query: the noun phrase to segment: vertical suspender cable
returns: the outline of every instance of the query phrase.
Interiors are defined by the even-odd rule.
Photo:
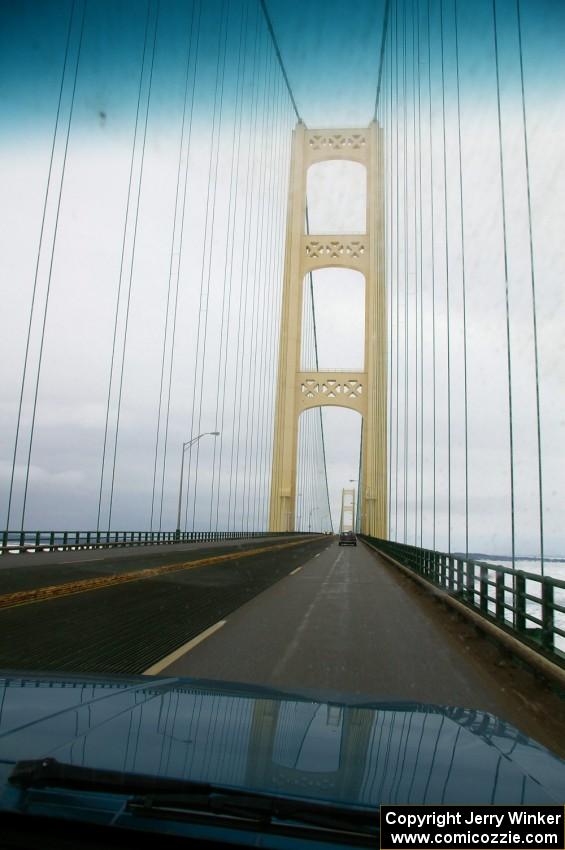
[[[451,553],[451,422],[451,350],[450,317],[449,246],[448,200],[447,185],[447,157],[446,134],[445,85],[444,27],[443,0],[440,0],[440,25],[441,59],[442,101],[443,162],[444,204],[445,236],[445,253],[446,307],[447,355],[447,405],[448,455],[448,535],[447,552]]]
[[[540,545],[541,572],[544,576],[544,533],[542,465],[541,432],[539,359],[537,323],[535,270],[532,221],[529,152],[523,62],[522,31],[520,5],[520,0],[516,0],[517,23],[520,67],[521,95],[526,179],[528,214],[529,247],[532,303],[532,313],[536,401],[537,455]]]
[[[418,345],[419,339],[418,306],[419,283],[418,220],[418,212],[417,201],[418,197],[417,174],[417,162],[416,153],[417,149],[416,118],[416,0],[412,0],[412,93],[413,115],[413,163],[414,191],[413,199],[414,215],[414,363],[414,447],[415,451],[414,460],[414,545],[417,545],[418,531],[418,503],[419,481],[419,447],[418,443],[419,431],[418,403],[419,399]]]
[[[226,62],[227,40],[229,24],[229,10],[226,0],[223,0],[218,45],[218,61],[216,71],[216,85],[215,90],[214,113],[211,142],[205,236],[204,235],[203,250],[200,307],[202,312],[202,290],[204,277],[206,240],[208,229],[208,214],[210,198],[210,178],[212,171],[212,162],[214,150],[214,134],[217,105],[218,107],[217,140],[215,156],[211,210],[211,219],[209,232],[207,270],[205,290],[205,313],[203,333],[202,356],[202,366],[200,375],[199,406],[197,429],[197,435],[201,431],[202,401],[207,349],[211,276],[213,257],[213,249],[216,215],[218,170],[220,156],[222,123],[224,99],[225,68]],[[200,441],[195,443],[196,460],[193,493],[193,505],[192,528],[194,532],[199,469]],[[192,468],[192,447],[189,456],[189,475]],[[225,24],[225,30],[222,44],[222,29]],[[194,422],[194,393],[192,414]],[[194,388],[196,390],[196,376]]]
[[[274,382],[272,378],[273,372],[272,326],[273,312],[272,307],[275,302],[276,280],[275,274],[276,260],[276,242],[275,233],[279,210],[278,200],[276,196],[277,172],[280,155],[281,135],[280,128],[282,93],[281,76],[275,74],[273,78],[272,109],[272,122],[269,140],[272,154],[266,201],[268,207],[274,211],[270,217],[266,243],[265,270],[264,277],[268,284],[270,298],[264,300],[263,341],[262,345],[263,359],[262,373],[267,377],[264,395],[264,400],[259,439],[259,458],[258,462],[259,480],[256,490],[256,514],[254,518],[254,526],[259,530],[265,529],[267,524],[265,507],[267,503],[266,492],[268,461],[267,449],[270,429],[265,413],[271,409],[271,394]]]
[[[394,279],[393,264],[396,260],[394,249],[394,210],[393,155],[393,65],[392,26],[390,31],[389,65],[390,69],[389,74],[389,163],[388,171],[389,175],[389,240],[388,244],[390,260],[388,274],[389,340],[388,351],[389,365],[388,388],[388,520],[387,528],[389,537],[391,536],[392,524],[392,470],[393,462],[392,439],[393,401],[393,348],[392,344],[393,334],[393,285]]]
[[[137,233],[146,144],[149,111],[151,98],[154,63],[160,11],[160,0],[157,0],[148,86],[144,123],[144,129],[141,152],[140,170],[138,183],[132,242],[132,254],[130,264],[124,333],[122,347],[115,434],[114,439],[108,519],[108,531],[111,527],[116,465],[124,374],[131,298]]]
[[[318,349],[317,330],[315,308],[313,282],[313,273],[309,272],[309,285],[312,309],[313,340],[315,369],[319,372],[319,362]],[[327,469],[322,407],[318,407],[319,414],[321,437],[321,444],[323,463],[326,499],[331,523],[331,510]],[[306,233],[310,234],[308,206],[306,203]]]
[[[431,283],[432,305],[432,397],[433,419],[433,484],[432,549],[435,549],[436,533],[436,349],[435,326],[435,244],[434,221],[434,192],[433,169],[433,142],[432,119],[432,92],[431,69],[431,41],[430,18],[430,0],[427,2],[427,34],[428,68],[429,118],[430,175],[431,232]]]
[[[514,503],[514,465],[513,432],[512,374],[511,357],[508,262],[507,245],[506,202],[501,110],[499,59],[498,44],[498,35],[496,9],[496,0],[492,1],[493,18],[493,29],[496,75],[499,154],[501,193],[502,230],[504,259],[505,304],[506,320],[506,342],[509,420],[510,484],[511,514],[511,534],[512,566],[515,567],[515,526]]]
[[[196,80],[199,58],[201,26],[202,0],[198,0],[198,15],[196,27],[196,40],[194,52],[194,64],[192,77],[186,151],[186,159],[183,178],[182,205],[179,229],[178,252],[175,271],[175,295],[173,313],[173,322],[170,359],[169,364],[168,384],[165,423],[165,430],[162,466],[161,470],[159,531],[162,527],[164,486],[167,456],[173,371],[175,355],[176,330],[177,326],[180,273],[184,241],[184,226],[187,202],[188,178],[191,148]],[[171,246],[171,262],[173,256],[174,234]],[[185,93],[185,106],[183,110],[183,128],[186,103],[186,91]],[[181,157],[182,155],[182,142],[181,144]]]
[[[128,188],[122,242],[118,283],[114,316],[113,336],[109,370],[108,389],[106,403],[105,422],[102,453],[100,469],[100,476],[96,530],[100,531],[100,522],[105,466],[105,462],[108,436],[110,409],[117,335],[120,299],[123,279],[126,239],[129,217],[135,155],[140,109],[145,62],[148,40],[151,5],[150,0],[147,0],[147,6],[137,101],[129,174]]]
[[[247,44],[249,29],[249,0],[245,3],[241,22],[236,91],[236,99],[234,111],[234,130],[232,140],[232,159],[231,168],[229,218],[231,214],[231,241],[229,265],[227,261],[227,242],[226,246],[226,258],[224,280],[224,288],[228,287],[227,322],[226,340],[223,353],[223,362],[218,370],[218,384],[222,384],[223,390],[221,412],[216,414],[216,430],[220,431],[220,439],[218,469],[218,495],[216,502],[215,530],[218,531],[221,479],[222,475],[224,435],[225,407],[229,345],[231,330],[231,304],[233,284],[233,273],[239,201],[239,181],[241,154],[246,72]],[[231,204],[233,194],[233,213]]]
[[[25,385],[26,381],[32,325],[35,308],[40,259],[42,250],[47,208],[60,115],[62,98],[67,67],[72,30],[75,12],[76,0],[73,0],[68,23],[60,85],[53,131],[50,155],[43,205],[31,301],[21,382],[11,471],[5,529],[9,530],[15,472]]]
[[[458,23],[458,0],[454,0],[455,49],[456,63],[457,107],[458,139],[459,171],[460,220],[461,230],[460,234],[462,255],[462,310],[463,332],[463,381],[464,403],[464,455],[465,477],[465,552],[467,558],[469,551],[469,507],[468,460],[468,379],[467,356],[467,309],[466,286],[466,264],[464,218],[463,170],[462,161],[461,117],[460,98],[460,75],[459,52]]]
[[[255,107],[255,94],[258,90],[257,75],[258,56],[260,52],[259,43],[259,14],[258,9],[255,21],[249,114],[249,134],[250,138],[247,149],[247,157],[245,199],[243,222],[242,251],[240,273],[241,278],[236,339],[237,345],[235,360],[236,365],[235,388],[235,402],[233,406],[232,429],[232,441],[230,463],[230,478],[228,500],[228,528],[232,515],[232,496],[233,498],[233,516],[234,528],[237,523],[238,483],[241,428],[241,409],[243,393],[243,375],[244,349],[243,345],[245,333],[241,331],[242,315],[245,321],[247,302],[248,278],[245,269],[252,224],[253,202],[253,180],[252,163],[255,155],[256,139],[257,111]],[[235,434],[237,434],[237,447],[235,441]],[[238,421],[236,430],[236,417]]]
[[[254,425],[256,402],[256,384],[258,364],[257,348],[258,332],[258,318],[260,310],[260,304],[264,299],[264,287],[260,286],[262,253],[264,242],[264,228],[266,215],[264,207],[266,163],[265,164],[266,130],[268,119],[268,88],[270,75],[269,68],[269,55],[265,44],[264,67],[261,72],[262,86],[262,103],[259,110],[261,115],[260,148],[258,171],[258,188],[256,222],[254,230],[254,252],[252,276],[252,292],[251,325],[249,345],[249,401],[246,407],[244,461],[244,482],[242,506],[246,528],[250,530],[250,505],[252,485],[253,444],[255,430]]]
[[[404,372],[404,385],[403,458],[403,542],[407,543],[407,528],[408,516],[407,512],[408,490],[408,458],[409,436],[409,296],[409,244],[408,221],[408,148],[407,71],[407,0],[404,0],[403,7],[403,190],[404,194],[403,203],[404,267],[404,358],[403,362]]]
[[[45,305],[44,309],[40,341],[39,358],[34,391],[34,398],[26,470],[20,528],[24,530],[25,526],[25,517],[29,480],[30,468],[35,428],[36,415],[46,329],[47,318],[54,260],[65,175],[70,134],[74,109],[76,90],[83,40],[86,6],[86,0],[84,0],[80,28],[79,40],[75,65],[73,83],[64,150],[61,177],[58,196],[53,237],[51,248]]]
[[[416,0],[417,4],[417,45],[418,73],[418,194],[419,232],[420,272],[419,294],[420,298],[420,489],[419,493],[420,509],[420,527],[419,546],[423,547],[423,514],[424,492],[424,400],[425,396],[424,389],[424,342],[423,275],[423,244],[422,227],[423,213],[422,190],[422,146],[421,123],[421,84],[420,61],[420,0]]]
[[[396,190],[395,194],[396,208],[396,250],[397,254],[396,273],[396,308],[395,312],[396,324],[396,356],[395,360],[396,372],[396,386],[395,390],[396,406],[395,447],[395,539],[398,540],[398,482],[399,460],[399,343],[399,311],[400,307],[399,296],[400,281],[399,264],[399,233],[400,229],[399,212],[399,135],[398,131],[399,111],[398,51],[398,0],[396,0],[396,51],[395,96],[396,162]]]
[[[155,506],[155,495],[159,447],[161,432],[161,422],[164,397],[165,366],[170,319],[170,308],[172,287],[174,250],[178,230],[177,226],[181,188],[181,176],[182,156],[184,143],[185,127],[189,81],[189,73],[191,61],[194,19],[196,0],[193,0],[188,38],[188,45],[186,65],[182,118],[176,181],[176,187],[173,218],[173,228],[169,258],[169,268],[165,314],[158,400],[158,409],[155,440],[150,523],[150,531],[153,531],[153,521]]]

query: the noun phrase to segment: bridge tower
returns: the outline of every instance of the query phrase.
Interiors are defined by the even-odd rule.
[[[363,418],[361,464],[360,528],[362,533],[382,537],[387,536],[386,439],[386,367],[387,359],[383,188],[383,130],[373,121],[368,128],[336,130],[307,129],[300,121],[293,132],[286,231],[285,267],[284,273],[269,523],[270,531],[293,531],[295,526],[298,420],[302,411],[319,406],[340,406],[357,411]],[[363,371],[301,371],[301,343],[303,280],[310,271],[327,267],[349,268],[361,272],[365,279],[365,346]],[[366,228],[364,234],[310,235],[305,234],[307,171],[312,164],[328,160],[348,160],[362,163],[366,168],[367,191]]]
[[[355,509],[355,489],[348,489],[344,488],[342,491],[342,495],[340,517],[340,524],[339,529],[340,533],[344,532],[355,531],[356,526]]]

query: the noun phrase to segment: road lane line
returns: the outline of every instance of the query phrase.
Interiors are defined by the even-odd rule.
[[[160,661],[154,664],[142,673],[142,675],[156,675],[171,664],[190,651],[225,625],[228,620],[221,620],[205,630],[195,637],[165,657]]]
[[[103,560],[108,558],[107,554],[106,556],[95,557],[97,558],[82,559],[78,559],[66,562],[63,562],[65,566],[67,563],[72,564],[90,562],[98,561]]]
[[[259,554],[272,552],[293,547],[317,540],[302,538],[295,541],[243,551],[239,550],[221,555],[207,557],[186,562],[176,563],[124,573],[120,573],[63,583],[58,585],[51,585],[24,591],[17,591],[0,595],[0,608],[4,610],[23,605],[47,601],[81,593],[107,588],[130,582],[144,580],[166,574],[193,569],[200,567],[248,557]]]
[[[299,572],[302,568],[303,567],[299,566],[289,573],[290,576],[294,575]]]

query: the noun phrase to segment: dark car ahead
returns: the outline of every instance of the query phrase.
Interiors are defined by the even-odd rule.
[[[355,532],[349,531],[340,533],[339,540],[339,546],[346,545],[351,545],[356,546],[357,542]]]

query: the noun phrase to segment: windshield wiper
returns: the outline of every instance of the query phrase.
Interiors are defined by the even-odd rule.
[[[333,832],[374,839],[379,834],[379,814],[377,809],[370,810],[336,805],[324,801],[291,799],[265,793],[228,788],[210,783],[153,776],[77,766],[63,763],[51,758],[22,761],[16,764],[9,778],[10,783],[24,789],[41,788],[70,789],[103,793],[118,793],[131,796],[125,809],[133,814],[177,818],[187,818],[198,815],[237,819],[247,825],[266,826],[278,823],[312,827]]]

